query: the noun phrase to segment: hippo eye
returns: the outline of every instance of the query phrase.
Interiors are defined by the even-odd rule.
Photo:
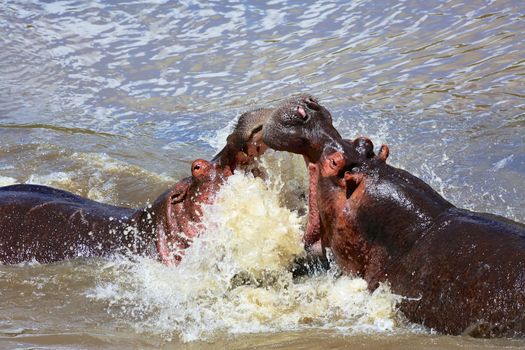
[[[305,102],[308,108],[312,109],[313,110],[318,111],[320,110],[319,105],[315,100],[309,97],[309,98],[306,99]]]

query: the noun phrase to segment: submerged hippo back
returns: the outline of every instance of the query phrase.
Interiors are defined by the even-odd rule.
[[[133,214],[134,210],[98,203],[81,197],[68,192],[44,186],[34,185],[15,185],[0,188],[0,262],[9,263],[15,263],[34,259],[40,262],[50,262],[78,256],[100,255],[126,245],[127,242],[121,228]]]

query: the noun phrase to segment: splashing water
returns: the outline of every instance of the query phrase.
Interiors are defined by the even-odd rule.
[[[411,171],[459,207],[502,215],[521,222],[525,222],[525,96],[523,87],[525,40],[525,7],[517,0],[470,2],[460,0],[407,2],[348,1],[312,2],[309,6],[291,1],[203,2],[126,1],[122,2],[64,0],[59,2],[13,0],[0,2],[0,88],[0,183],[6,185],[31,181],[47,184],[107,203],[137,207],[153,201],[176,180],[188,175],[191,162],[197,158],[209,159],[223,145],[229,129],[213,142],[206,140],[235,116],[253,108],[273,106],[290,93],[313,92],[332,113],[338,130],[346,137],[369,136],[376,146],[386,142],[390,147],[389,164]],[[242,285],[227,278],[239,274],[233,258],[217,256],[223,245],[234,243],[218,232],[220,225],[212,226],[195,244],[202,244],[203,257],[196,246],[187,255],[188,262],[175,271],[150,260],[79,259],[50,265],[1,266],[0,348],[158,348],[158,338],[215,338],[215,344],[191,344],[188,348],[369,348],[524,349],[524,340],[476,340],[464,337],[401,334],[399,327],[387,335],[340,336],[307,327],[369,327],[383,329],[351,315],[373,316],[359,306],[338,321],[334,310],[337,298],[315,295],[318,285],[331,292],[342,290],[350,301],[360,300],[357,294],[331,275],[290,282],[284,290],[268,276],[264,286]],[[269,329],[299,328],[307,331],[223,337],[219,333],[260,331],[255,316],[231,301],[246,291],[270,294],[272,300],[293,309],[275,310],[274,319],[257,321]],[[278,190],[279,206],[295,211],[304,228],[304,187],[292,185],[303,177],[287,170],[266,176],[269,191]],[[304,309],[309,305],[324,313],[311,320]],[[310,302],[296,289],[303,288],[314,301]],[[213,239],[218,242],[210,248],[200,241]],[[304,318],[299,322],[290,316],[292,311]],[[184,348],[176,340],[167,347]],[[261,312],[266,308],[244,303]],[[363,292],[363,300],[370,300],[369,293]],[[389,323],[393,318],[375,318]],[[286,268],[276,273],[287,276]],[[246,200],[232,197],[232,203]],[[199,326],[198,318],[209,323]]]
[[[137,331],[162,335],[166,340],[178,336],[183,341],[206,340],[224,333],[232,334],[334,327],[348,331],[390,331],[399,326],[395,308],[399,298],[383,285],[372,293],[368,293],[366,281],[359,278],[343,277],[334,269],[325,274],[294,280],[289,268],[295,258],[304,254],[301,238],[305,218],[285,205],[298,206],[299,201],[305,206],[304,196],[291,204],[285,198],[297,192],[298,182],[285,181],[300,166],[305,167],[300,158],[273,154],[260,161],[266,172],[266,180],[243,174],[233,174],[218,193],[214,204],[206,208],[203,220],[205,231],[195,241],[178,267],[167,267],[146,258],[133,262],[124,259],[106,263],[115,275],[104,281],[88,292],[88,298],[107,301],[109,313],[130,323]]]

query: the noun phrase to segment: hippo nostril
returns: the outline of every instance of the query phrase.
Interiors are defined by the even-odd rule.
[[[196,170],[198,170],[202,167],[198,164],[196,164],[193,169]]]
[[[296,112],[301,118],[306,119],[306,112],[302,106],[297,106],[296,108]]]

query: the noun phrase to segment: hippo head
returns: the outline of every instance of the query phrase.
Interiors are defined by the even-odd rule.
[[[303,155],[308,162],[314,163],[318,161],[325,148],[328,147],[341,150],[342,139],[339,133],[332,125],[332,117],[329,111],[324,107],[312,96],[305,94],[292,97],[286,100],[277,107],[269,117],[264,125],[262,138],[266,145],[276,150],[286,151]]]
[[[322,155],[318,163],[309,165],[314,168],[317,173],[317,185],[320,191],[333,193],[334,192],[340,192],[344,188],[344,194],[346,198],[350,197],[362,180],[364,175],[379,164],[384,163],[389,155],[389,149],[387,145],[382,145],[377,156],[374,151],[374,146],[371,140],[365,137],[359,137],[354,140],[344,140],[344,146],[342,151],[327,149]]]
[[[342,151],[329,147],[325,147],[323,152],[319,158],[318,162],[308,164],[309,180],[309,195],[308,200],[309,216],[304,237],[305,248],[317,255],[323,255],[321,247],[326,244],[322,243],[323,234],[326,230],[322,225],[329,225],[329,220],[323,220],[323,213],[329,213],[334,216],[342,212],[346,200],[351,196],[363,179],[363,175],[376,164],[385,162],[389,152],[388,147],[383,144],[377,156],[374,152],[374,145],[368,138],[360,137],[352,141],[348,140],[342,140]]]
[[[162,262],[168,265],[180,263],[185,249],[189,247],[193,239],[199,232],[203,205],[212,203],[215,195],[226,178],[231,175],[230,167],[223,167],[199,158],[192,163],[192,176],[181,180],[157,199],[152,206],[150,212],[153,218],[157,249]]]
[[[330,147],[341,150],[342,138],[332,124],[332,116],[326,108],[320,105],[315,97],[307,94],[300,94],[292,97],[284,101],[274,109],[262,108],[243,113],[239,118],[237,124],[227,139],[225,147],[211,161],[223,167],[228,166],[232,170],[249,165],[253,165],[253,160],[265,152],[269,148],[282,151],[286,151],[303,155],[308,162],[317,162],[325,147]]]
[[[309,187],[309,216],[304,237],[305,248],[313,256],[325,257],[325,247],[331,247],[335,260],[343,271],[351,272],[360,276],[364,265],[362,260],[367,258],[357,247],[363,247],[359,237],[350,232],[358,232],[353,219],[357,213],[350,208],[362,205],[368,176],[373,176],[380,165],[385,163],[389,151],[387,146],[383,144],[377,156],[374,152],[372,143],[369,139],[361,137],[353,141],[344,140],[342,151],[327,148],[320,157],[318,163],[309,163],[308,168],[310,180]]]

